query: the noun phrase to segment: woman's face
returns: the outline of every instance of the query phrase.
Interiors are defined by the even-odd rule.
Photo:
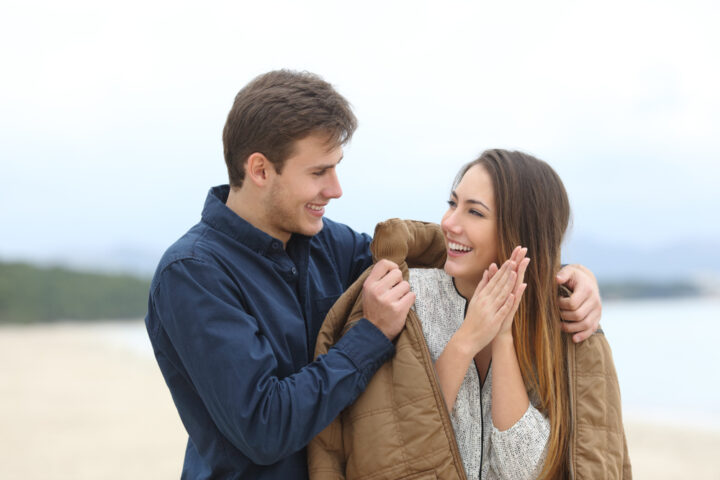
[[[485,270],[492,263],[497,261],[497,240],[496,213],[494,201],[494,191],[491,179],[485,168],[476,164],[467,171],[451,195],[449,202],[449,208],[442,219],[441,226],[445,237],[447,249],[447,258],[444,268],[449,275],[469,286],[478,284]]]

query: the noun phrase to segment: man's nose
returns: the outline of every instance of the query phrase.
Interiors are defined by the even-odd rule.
[[[328,182],[323,190],[323,195],[327,198],[337,198],[341,197],[342,193],[342,189],[339,182],[336,172],[332,171],[328,177]]]

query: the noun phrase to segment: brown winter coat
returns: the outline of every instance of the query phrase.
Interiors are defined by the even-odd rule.
[[[396,340],[396,355],[378,370],[362,395],[311,442],[308,448],[309,473],[312,480],[354,479],[385,480],[466,479],[449,416],[419,320],[411,309],[405,327]],[[600,333],[569,349],[568,359],[573,425],[570,453],[571,470],[575,479],[630,479],[631,473],[621,415],[619,388],[610,350],[604,335]],[[398,264],[407,280],[409,268],[441,268],[445,260],[445,244],[439,225],[393,219],[378,224],[371,247],[375,261],[386,257]],[[325,353],[362,314],[361,292],[363,283],[369,272],[365,272],[340,298],[328,314],[318,336],[315,356]]]

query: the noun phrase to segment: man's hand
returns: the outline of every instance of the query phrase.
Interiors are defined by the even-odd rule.
[[[391,261],[384,259],[376,263],[363,285],[363,306],[364,316],[392,341],[397,336],[404,326],[408,312],[415,300],[415,295],[410,289],[409,283],[403,280],[401,271],[397,265]]]
[[[561,311],[561,318],[566,321],[562,324],[563,331],[574,334],[572,338],[573,342],[578,343],[583,341],[589,337],[598,329],[602,308],[598,285],[595,277],[590,270],[581,265],[574,264],[563,267],[559,272],[556,278],[558,284],[565,284],[573,293],[568,297],[560,297],[559,304]]]

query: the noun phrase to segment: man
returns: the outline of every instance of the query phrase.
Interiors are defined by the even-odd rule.
[[[305,445],[362,392],[370,377],[395,351],[391,342],[404,326],[404,319],[415,298],[397,266],[386,260],[376,264],[363,289],[364,316],[327,354],[313,361],[316,336],[326,312],[340,295],[371,263],[370,238],[322,217],[326,204],[342,194],[335,168],[342,158],[342,146],[351,138],[357,122],[346,100],[318,76],[307,73],[276,71],[259,76],[238,93],[223,132],[224,153],[231,185],[210,189],[200,222],[169,248],[161,260],[152,282],[146,326],[160,367],[189,436],[182,477],[190,479],[221,478],[307,479]],[[569,308],[575,328],[588,335],[598,326],[599,298],[593,277],[579,268],[571,268],[563,273],[578,286]]]

